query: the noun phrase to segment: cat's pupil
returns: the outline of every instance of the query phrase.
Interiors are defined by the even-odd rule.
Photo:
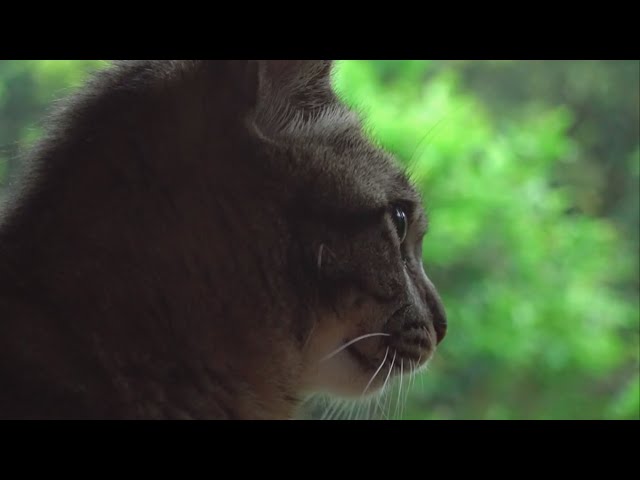
[[[406,237],[408,227],[406,214],[403,209],[399,206],[394,206],[392,214],[393,220],[395,224],[400,241],[400,243],[403,243]]]

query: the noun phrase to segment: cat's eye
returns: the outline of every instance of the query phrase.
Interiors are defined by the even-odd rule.
[[[406,237],[408,228],[408,222],[406,214],[403,208],[396,205],[392,207],[392,217],[401,243],[403,243]]]

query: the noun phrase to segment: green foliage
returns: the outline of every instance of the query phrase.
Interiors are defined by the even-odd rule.
[[[38,122],[53,101],[63,96],[81,82],[89,70],[105,65],[105,61],[93,60],[78,61],[72,60],[30,60],[10,61],[2,60],[0,64],[0,188],[5,179],[7,171],[18,167],[18,153],[28,146],[40,133]]]
[[[619,287],[637,279],[637,261],[612,221],[573,211],[576,201],[574,188],[558,182],[559,173],[581,147],[568,133],[574,122],[574,113],[565,106],[540,104],[512,122],[497,122],[483,102],[461,88],[462,81],[453,69],[443,69],[429,76],[429,62],[395,62],[394,69],[371,62],[346,62],[338,72],[335,85],[346,101],[365,113],[371,134],[404,163],[424,197],[431,225],[424,247],[424,259],[427,270],[443,295],[450,322],[450,330],[428,374],[414,386],[408,416],[420,418],[638,418],[638,297],[625,297]]]
[[[638,182],[640,174],[640,150],[638,144],[638,62],[499,62],[341,61],[334,83],[344,100],[363,113],[370,136],[396,155],[423,194],[431,225],[424,247],[425,267],[442,294],[450,322],[449,332],[428,371],[413,381],[404,418],[640,418],[638,268]],[[49,103],[79,82],[90,69],[104,65],[99,61],[0,61],[0,186],[7,170],[15,168],[16,152],[38,134],[37,121]]]

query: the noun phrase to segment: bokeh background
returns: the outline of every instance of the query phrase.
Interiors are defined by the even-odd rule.
[[[640,419],[639,216],[640,138],[640,61],[345,61],[338,64],[334,85],[344,100],[363,114],[370,136],[397,156],[423,193],[432,226],[424,244],[424,266],[441,293],[451,322],[448,335],[426,373],[391,386],[385,395],[365,409],[319,404],[308,410],[313,417],[437,419]],[[39,61],[0,61],[0,198],[20,164],[20,154],[38,137],[41,118],[53,101],[72,91],[91,70],[104,67],[104,61],[43,60]]]

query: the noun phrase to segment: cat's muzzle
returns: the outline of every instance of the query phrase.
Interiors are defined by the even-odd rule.
[[[395,353],[398,358],[413,363],[423,363],[431,357],[436,347],[442,340],[446,334],[446,319],[441,311],[425,312],[413,305],[408,305],[397,311],[388,321],[385,330],[390,336],[385,338],[390,351]]]

